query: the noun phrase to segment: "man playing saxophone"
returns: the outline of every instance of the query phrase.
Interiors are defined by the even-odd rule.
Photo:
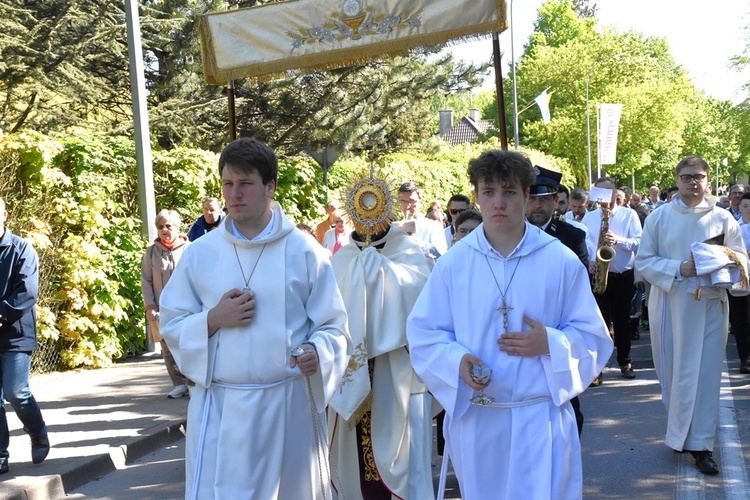
[[[634,275],[633,266],[635,255],[639,246],[642,230],[640,222],[635,211],[626,206],[618,206],[616,202],[616,188],[613,179],[603,177],[594,182],[594,187],[611,191],[611,197],[606,200],[592,200],[599,201],[599,208],[585,215],[581,222],[588,228],[589,237],[597,248],[597,254],[603,256],[590,263],[590,270],[594,279],[595,297],[606,323],[614,326],[614,341],[617,352],[617,360],[622,376],[628,379],[637,377],[631,366],[631,341],[629,323],[629,312],[630,302],[634,293]],[[593,384],[598,386],[601,382],[601,375]]]

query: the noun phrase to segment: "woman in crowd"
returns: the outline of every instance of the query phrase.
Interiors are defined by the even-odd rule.
[[[173,399],[189,395],[188,385],[189,381],[180,371],[166,343],[162,338],[159,332],[159,298],[176,265],[189,243],[187,236],[179,232],[181,221],[176,211],[164,209],[157,214],[155,221],[158,237],[145,253],[142,263],[142,277],[141,286],[149,329],[150,340],[160,343],[163,358],[168,372],[174,386],[173,390],[168,394],[168,398]]]
[[[349,242],[352,229],[346,225],[343,218],[344,214],[343,210],[337,208],[333,213],[333,217],[334,227],[326,232],[323,239],[322,245],[331,252],[331,255],[335,254],[340,248]]]

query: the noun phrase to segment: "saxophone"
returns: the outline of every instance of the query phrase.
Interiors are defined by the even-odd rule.
[[[596,266],[593,278],[593,293],[601,295],[606,291],[607,286],[609,266],[611,261],[615,256],[615,250],[605,244],[605,236],[609,229],[609,225],[610,209],[608,204],[601,204],[602,214],[602,218],[601,227],[599,235],[598,246],[596,253]]]

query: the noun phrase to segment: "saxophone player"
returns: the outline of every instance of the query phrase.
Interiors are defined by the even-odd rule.
[[[634,293],[634,259],[640,243],[642,228],[636,212],[626,206],[619,206],[616,202],[616,185],[612,179],[604,177],[594,183],[595,188],[609,190],[610,198],[606,200],[598,199],[599,207],[583,216],[582,223],[588,228],[589,238],[596,247],[605,246],[614,251],[614,255],[609,262],[603,278],[606,286],[602,292],[594,296],[606,323],[614,326],[614,341],[617,353],[617,360],[622,376],[628,380],[637,377],[631,366],[631,340],[629,322],[629,306]],[[597,276],[597,267],[603,263],[596,260],[589,264],[592,275]],[[593,384],[598,386],[601,382],[601,377]]]

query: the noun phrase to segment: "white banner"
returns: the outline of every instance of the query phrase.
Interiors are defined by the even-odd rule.
[[[371,59],[396,54],[403,54],[411,48],[439,45],[456,39],[471,38],[503,31],[507,28],[506,0],[291,0],[283,2],[205,15],[201,18],[201,42],[205,81],[210,84],[224,84],[230,80],[242,78],[259,78],[295,69],[314,71],[359,64]]]
[[[549,123],[551,119],[550,115],[549,104],[549,97],[547,93],[547,89],[546,89],[534,99],[539,108],[542,115],[543,120],[545,124]]]
[[[616,163],[616,155],[618,135],[619,123],[622,110],[622,104],[600,104],[599,112],[600,118],[599,135],[599,165],[612,165]]]

